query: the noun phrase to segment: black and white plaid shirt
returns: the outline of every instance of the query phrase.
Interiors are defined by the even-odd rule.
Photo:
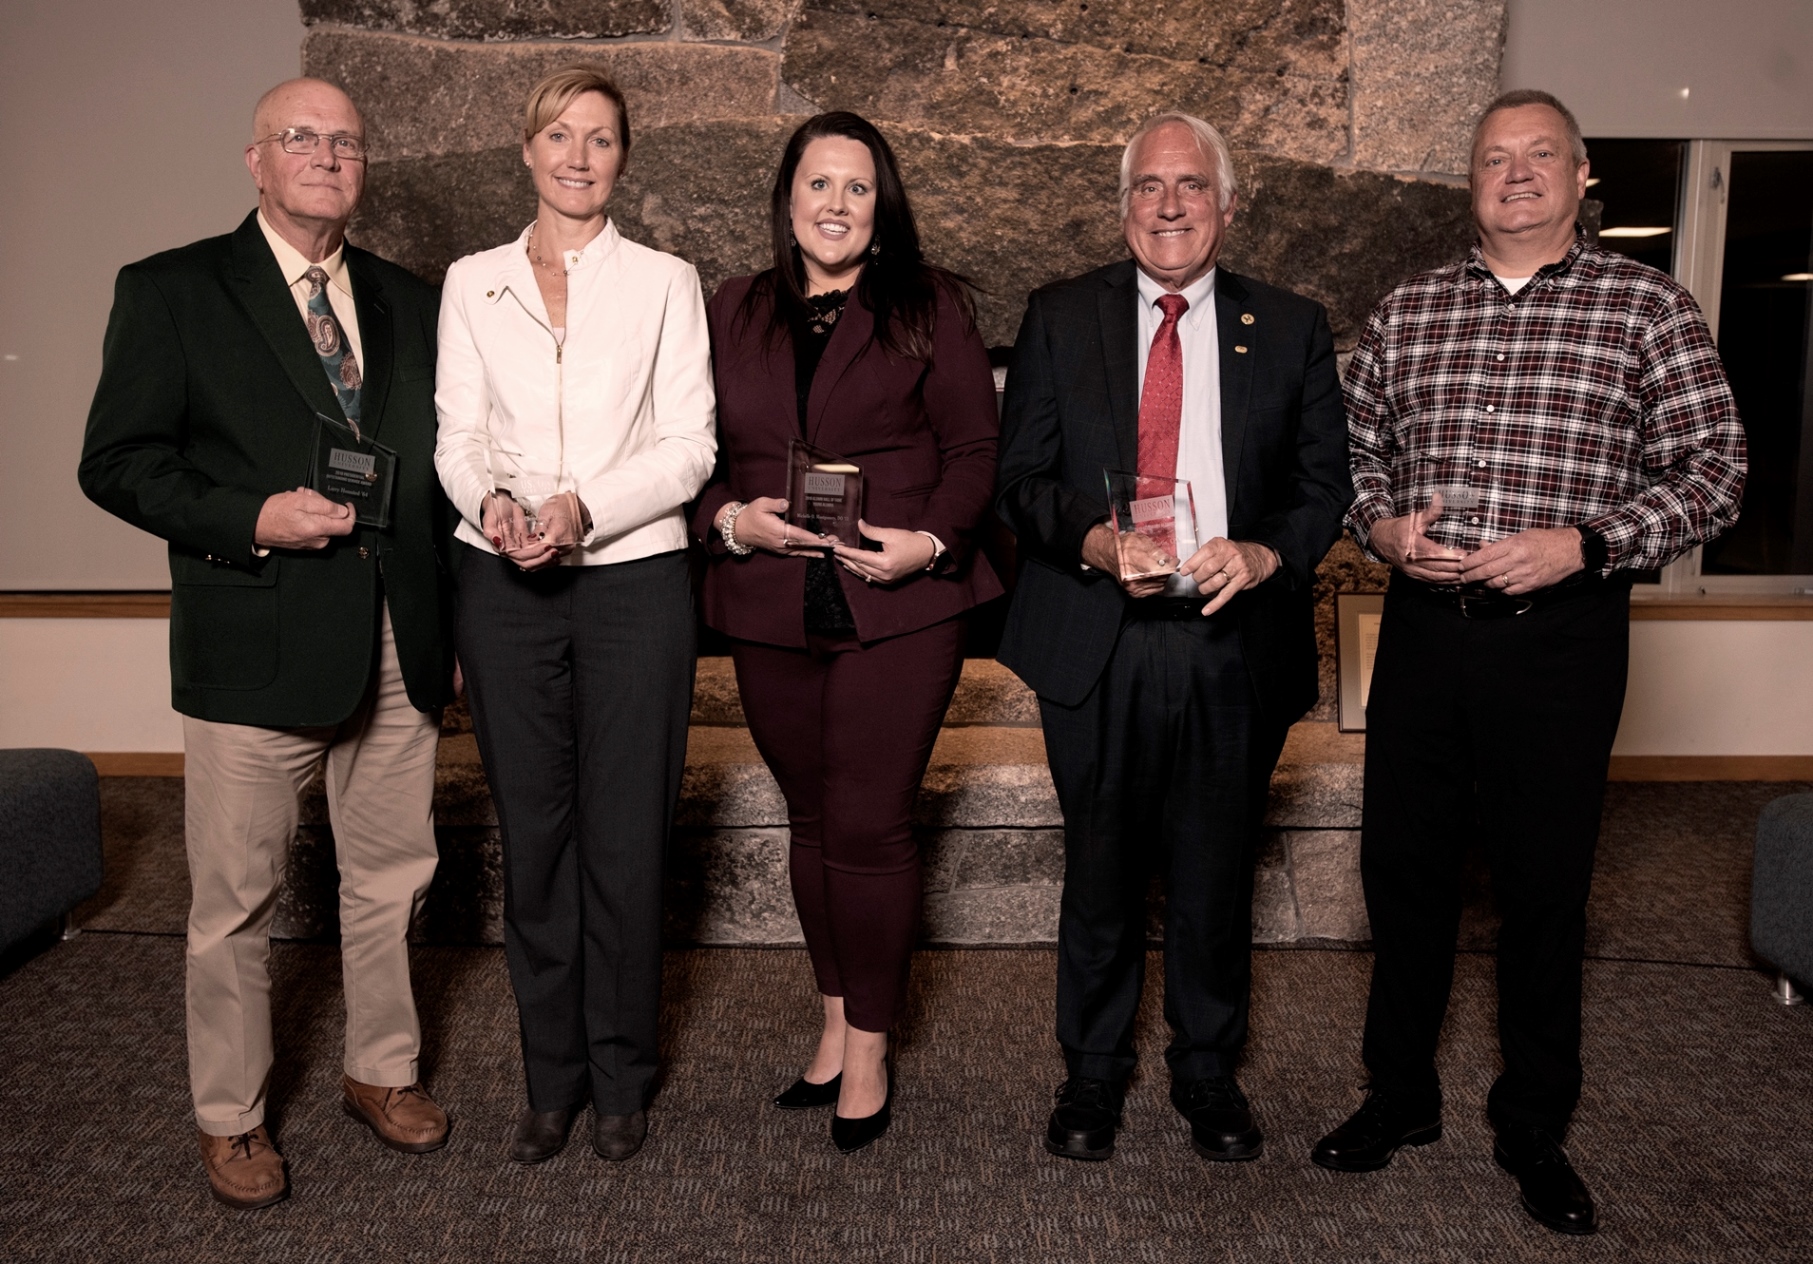
[[[1587,243],[1578,230],[1574,247],[1512,295],[1492,275],[1477,244],[1465,262],[1423,274],[1397,287],[1374,309],[1352,359],[1345,383],[1355,498],[1346,521],[1364,547],[1375,522],[1427,508],[1431,491],[1442,490],[1446,509],[1426,533],[1435,542],[1469,551],[1524,529],[1586,526],[1606,539],[1609,570],[1657,568],[1735,522],[1746,473],[1745,435],[1714,343],[1692,295],[1666,274]]]

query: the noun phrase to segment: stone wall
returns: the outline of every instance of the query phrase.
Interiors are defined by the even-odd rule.
[[[1141,119],[1162,108],[1184,107],[1217,123],[1233,145],[1243,204],[1223,254],[1228,266],[1311,295],[1327,306],[1339,348],[1350,349],[1371,306],[1399,278],[1457,257],[1472,237],[1462,177],[1470,120],[1496,89],[1505,0],[706,0],[302,0],[305,71],[344,85],[364,110],[374,151],[367,199],[353,228],[354,239],[436,281],[453,259],[511,238],[532,217],[535,200],[519,156],[521,102],[541,73],[578,59],[606,66],[630,99],[633,156],[610,210],[627,236],[694,261],[708,292],[727,277],[762,268],[768,251],[767,194],[784,140],[804,116],[820,109],[851,108],[879,122],[897,148],[931,258],[980,284],[983,335],[992,346],[1010,345],[1029,289],[1125,256],[1114,204],[1120,145]],[[1324,649],[1322,720],[1333,716],[1332,591],[1381,587],[1383,573],[1344,541],[1323,565],[1319,606]]]
[[[1233,143],[1245,206],[1227,245],[1228,265],[1307,293],[1327,304],[1339,343],[1349,347],[1368,308],[1397,278],[1456,256],[1470,236],[1461,173],[1470,118],[1495,90],[1506,5],[1497,0],[878,0],[302,0],[305,70],[343,85],[364,108],[374,149],[369,198],[354,229],[358,241],[435,279],[452,259],[510,238],[533,214],[533,196],[518,154],[521,101],[539,74],[577,58],[605,65],[625,89],[631,108],[634,153],[611,210],[626,235],[695,261],[707,287],[764,265],[766,192],[785,137],[806,113],[848,107],[876,120],[896,144],[933,259],[974,277],[983,289],[983,330],[990,345],[1010,344],[1028,289],[1122,256],[1114,199],[1119,146],[1142,118],[1163,107],[1184,107],[1217,123]]]

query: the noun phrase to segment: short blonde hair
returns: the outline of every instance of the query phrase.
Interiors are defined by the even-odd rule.
[[[611,78],[596,66],[573,64],[553,71],[542,79],[531,89],[525,105],[524,144],[529,143],[541,131],[555,121],[574,99],[588,92],[599,92],[615,105],[618,124],[618,144],[626,159],[631,145],[629,116],[624,95]]]

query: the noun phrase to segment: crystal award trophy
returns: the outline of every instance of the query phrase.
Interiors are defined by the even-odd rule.
[[[566,474],[546,475],[531,473],[523,469],[520,454],[492,442],[486,449],[486,466],[493,492],[512,501],[523,512],[519,537],[509,515],[505,514],[501,532],[505,552],[526,547],[550,526],[556,516],[569,519],[575,539],[583,536],[586,529],[574,479]]]
[[[812,535],[836,536],[837,542],[848,547],[863,547],[863,540],[857,524],[862,512],[863,479],[859,465],[797,439],[789,441],[786,523]]]
[[[1492,528],[1491,504],[1496,498],[1496,485],[1487,475],[1482,463],[1459,458],[1423,458],[1416,459],[1411,511],[1417,515],[1420,533],[1435,544],[1467,553],[1499,538]]]
[[[1198,597],[1203,595],[1194,580],[1177,572],[1180,562],[1193,554],[1198,546],[1192,491],[1188,480],[1104,469],[1112,525],[1115,532],[1120,579],[1124,581],[1169,576],[1163,595],[1174,597]]]
[[[382,530],[390,526],[390,507],[395,477],[396,452],[364,437],[356,425],[317,413],[317,425],[308,485],[328,499],[354,508],[357,524]]]

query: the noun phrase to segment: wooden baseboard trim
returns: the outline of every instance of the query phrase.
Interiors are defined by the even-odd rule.
[[[1610,780],[1636,782],[1749,781],[1813,781],[1813,756],[1791,755],[1767,756],[1615,756],[1611,758]]]
[[[184,754],[180,752],[84,752],[95,765],[99,776],[138,777],[180,777],[184,775]]]
[[[0,618],[62,618],[107,619],[130,618],[165,619],[170,618],[170,594],[166,592],[98,592],[76,593],[26,592],[0,592]]]

